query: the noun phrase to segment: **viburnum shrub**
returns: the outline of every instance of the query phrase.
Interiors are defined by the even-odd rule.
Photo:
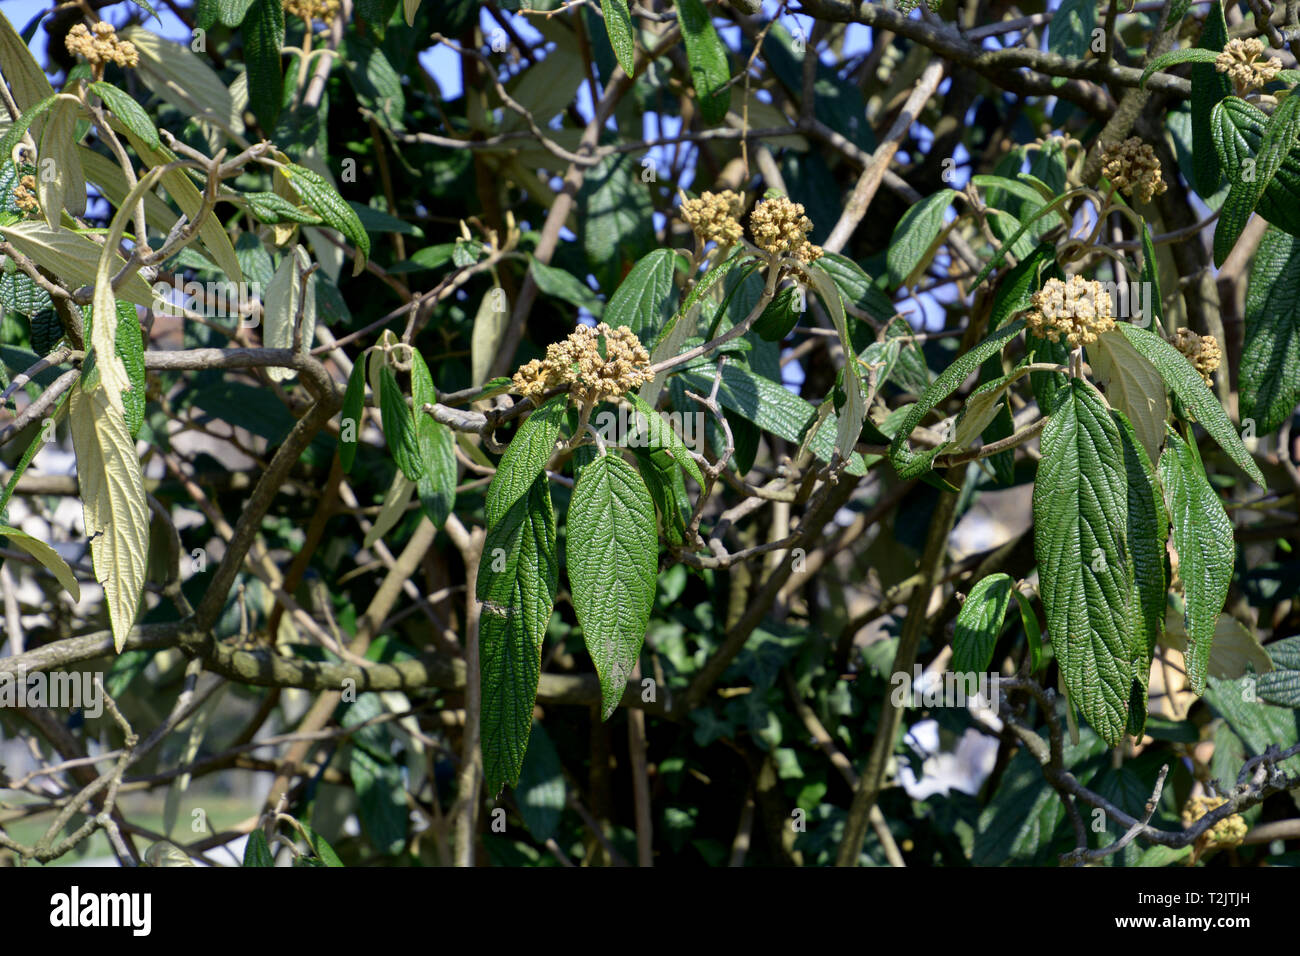
[[[374,864],[1294,864],[1300,693],[1300,135],[1295,4],[880,2],[337,0],[126,1],[51,5],[20,28],[0,13],[0,445],[0,579],[5,605],[0,681],[0,860],[43,861],[89,850],[155,866],[213,863],[237,839],[244,866]]]

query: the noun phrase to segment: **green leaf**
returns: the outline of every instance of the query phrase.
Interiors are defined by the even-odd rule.
[[[831,276],[840,290],[846,305],[864,312],[878,322],[887,323],[896,316],[897,311],[892,300],[876,286],[871,277],[857,263],[845,256],[827,251],[817,261],[818,266]]]
[[[551,457],[567,407],[568,394],[559,394],[549,400],[532,413],[518,429],[498,464],[496,472],[486,494],[485,513],[489,528],[503,519],[525,495],[543,473]]]
[[[298,822],[311,849],[326,867],[343,867],[342,862],[332,847],[324,838],[317,834],[306,823]]]
[[[1072,59],[1082,59],[1088,54],[1096,21],[1097,7],[1096,0],[1063,0],[1052,19],[1048,34],[1048,51]]]
[[[765,431],[800,446],[812,428],[816,428],[808,447],[819,460],[829,463],[836,449],[837,416],[830,414],[819,425],[817,409],[782,385],[760,376],[738,363],[728,363],[723,369],[718,394],[719,404]],[[700,394],[708,394],[717,375],[712,368],[704,367],[683,374],[681,378]],[[849,474],[859,475],[865,473],[865,465],[858,453],[854,452],[847,468]]]
[[[380,406],[383,417],[383,428],[390,451],[403,474],[412,482],[417,482],[424,476],[424,467],[420,454],[414,418],[411,410],[408,406],[393,373],[386,363],[380,367]]]
[[[762,339],[769,342],[781,342],[797,324],[801,312],[798,306],[806,303],[805,293],[798,287],[792,286],[779,290],[750,328]]]
[[[274,867],[274,861],[265,834],[259,826],[249,834],[246,842],[242,865],[244,867]]]
[[[996,643],[1002,630],[1006,612],[1010,604],[1014,581],[1008,574],[996,573],[984,577],[971,589],[957,616],[952,644],[953,655],[950,669],[957,675],[976,674],[988,671]]]
[[[701,115],[705,123],[712,126],[723,123],[729,108],[731,96],[729,67],[726,48],[715,30],[708,12],[701,0],[676,0],[678,19],[684,39],[693,85],[699,100]]]
[[[364,353],[355,363],[345,390],[340,420],[340,441],[339,452],[341,465],[345,474],[350,472],[356,456],[364,406],[365,386],[365,370],[368,353]]]
[[[1189,411],[1234,462],[1254,481],[1261,487],[1265,486],[1264,478],[1218,400],[1205,384],[1200,375],[1176,348],[1154,332],[1126,323],[1119,323],[1118,327],[1140,354],[1158,370],[1169,388],[1179,400],[1185,410]]]
[[[646,424],[644,429],[637,423],[639,432],[643,431],[649,448],[662,452],[664,456],[673,461],[703,489],[705,485],[705,480],[695,460],[690,454],[678,432],[650,406],[634,393],[629,392],[624,396],[639,414]]]
[[[555,835],[566,803],[566,788],[562,764],[554,745],[541,722],[535,720],[528,749],[514,794],[518,811],[533,838],[544,843]]]
[[[1024,327],[1024,320],[1017,320],[1000,329],[953,362],[925,391],[911,408],[891,442],[890,457],[900,477],[905,479],[918,477],[929,470],[931,462],[942,451],[941,447],[918,454],[909,449],[908,438],[929,411],[954,392],[983,361],[1001,351],[1008,341],[1018,335]]]
[[[841,347],[845,356],[844,383],[845,401],[838,411],[836,439],[836,449],[841,459],[847,461],[852,455],[866,417],[866,401],[860,374],[848,328],[846,312],[839,290],[830,275],[814,264],[808,267],[808,273],[812,280],[819,299],[829,314],[839,337]]]
[[[588,286],[572,274],[562,269],[545,264],[535,258],[529,258],[529,269],[540,291],[545,294],[565,301],[577,307],[585,309],[599,319],[603,311],[605,305]]]
[[[125,420],[132,439],[137,436],[143,424],[145,412],[147,383],[143,355],[143,337],[138,314],[133,304],[116,299],[116,315],[115,352],[122,361],[130,386],[121,392]],[[90,340],[94,319],[94,306],[87,306],[84,311],[86,331],[86,338]]]
[[[489,526],[476,582],[476,595],[482,603],[479,632],[482,693],[481,718],[485,781],[488,793],[495,795],[503,785],[517,785],[526,752],[540,672],[542,642],[554,604],[558,581],[555,520],[546,475],[539,472],[525,494],[515,500],[507,512]]]
[[[641,258],[619,285],[605,306],[604,319],[612,328],[627,326],[645,343],[651,343],[673,314],[673,278],[679,255],[671,250],[658,249]]]
[[[106,81],[98,81],[90,84],[90,90],[98,94],[112,113],[135,135],[154,149],[161,149],[162,146],[157,129],[147,113],[132,96]]]
[[[369,236],[356,213],[349,204],[345,202],[334,187],[321,175],[305,167],[290,163],[283,167],[283,171],[303,201],[319,214],[326,224],[337,230],[356,246],[359,254],[355,262],[353,274],[358,274],[363,267],[365,258],[369,256],[371,245]]]
[[[1234,96],[1225,96],[1211,111],[1209,122],[1217,170],[1227,173],[1230,182],[1235,183],[1242,179],[1248,160],[1253,162],[1261,151],[1270,118],[1252,104]],[[1258,211],[1262,218],[1292,234],[1300,234],[1300,150],[1292,149],[1284,155],[1281,165],[1264,188],[1264,202],[1258,203]]]
[[[1120,410],[1112,409],[1122,444],[1127,482],[1127,500],[1125,537],[1133,564],[1133,603],[1141,626],[1132,634],[1131,651],[1134,671],[1131,692],[1128,732],[1139,737],[1143,734],[1147,709],[1147,690],[1154,650],[1164,631],[1167,584],[1165,576],[1166,543],[1168,536],[1168,521],[1161,490],[1152,462],[1132,425]]]
[[[959,194],[953,189],[941,189],[911,206],[896,226],[891,237],[886,257],[891,284],[896,287],[910,286],[928,263],[939,236],[943,230],[945,213]]]
[[[1160,459],[1159,470],[1167,506],[1171,517],[1173,545],[1179,557],[1178,572],[1186,591],[1185,628],[1188,636],[1187,671],[1194,694],[1203,693],[1216,624],[1225,602],[1235,559],[1233,527],[1217,494],[1210,485],[1196,450],[1170,429],[1165,450]]]
[[[247,204],[249,210],[259,221],[269,224],[291,222],[315,225],[322,222],[321,218],[311,211],[298,206],[276,193],[267,191],[242,194],[242,198]]]
[[[233,28],[238,27],[243,22],[248,11],[256,0],[213,0],[217,17],[223,25]]]
[[[1134,573],[1125,538],[1128,493],[1123,441],[1119,430],[1100,396],[1085,382],[1075,379],[1066,385],[1040,438],[1041,455],[1033,496],[1035,551],[1039,567],[1040,589],[1054,651],[1071,698],[1098,734],[1111,745],[1116,745],[1125,734],[1133,675],[1132,638],[1140,626],[1133,598]]]
[[[1223,175],[1216,152],[1212,129],[1212,112],[1217,103],[1233,92],[1231,82],[1226,75],[1218,72],[1213,64],[1201,63],[1193,66],[1191,72],[1192,183],[1197,192],[1206,200],[1218,192]],[[1228,39],[1227,27],[1221,2],[1217,0],[1210,6],[1198,45],[1199,47],[1216,53],[1222,51]]]
[[[620,66],[629,77],[634,76],[635,48],[631,18],[626,0],[601,0],[601,7],[608,36]]]
[[[1220,211],[1220,218],[1214,233],[1214,258],[1216,266],[1221,266],[1233,248],[1269,185],[1300,137],[1300,97],[1286,97],[1270,118],[1256,157],[1253,176],[1244,176],[1242,170],[1225,167],[1232,185]],[[1225,105],[1221,103],[1214,108],[1216,114],[1221,115]],[[1217,129],[1223,121],[1217,118],[1215,124]]]
[[[382,854],[390,856],[400,853],[406,842],[409,817],[401,768],[390,760],[381,762],[367,750],[355,745],[350,752],[349,774],[358,798],[360,819],[365,833],[374,849]]]
[[[437,421],[423,410],[425,405],[437,403],[437,395],[427,363],[418,352],[413,351],[411,372],[413,407],[416,424],[417,442],[423,469],[422,476],[416,484],[423,509],[435,527],[441,528],[453,510],[456,498],[457,466],[454,438],[449,427]]]
[[[1055,262],[1055,247],[1043,242],[1035,248],[1033,252],[1005,274],[997,284],[992,306],[989,327],[991,331],[996,331],[1018,314],[1032,308],[1032,295],[1039,290],[1042,282],[1041,274],[1044,267]]]
[[[54,549],[44,542],[18,529],[0,523],[0,539],[6,539],[14,546],[25,551],[51,572],[59,583],[72,597],[76,603],[81,600],[79,585],[71,569],[66,562]]]
[[[1254,418],[1257,435],[1272,432],[1290,419],[1300,399],[1300,239],[1271,226],[1263,236],[1252,263],[1245,307],[1245,341],[1240,361],[1239,392],[1242,423]]]
[[[663,450],[654,451],[635,447],[633,451],[637,457],[642,477],[659,513],[665,539],[672,546],[679,546],[684,543],[687,523],[691,517],[693,509],[686,490],[681,467]]]
[[[1258,677],[1257,691],[1260,697],[1274,704],[1300,710],[1300,635],[1273,642],[1268,645],[1267,651],[1275,667],[1274,671],[1262,674]]]
[[[244,43],[244,56],[247,72],[249,107],[264,130],[273,130],[283,103],[283,73],[281,65],[281,52],[285,39],[285,20],[281,0],[255,0],[247,16],[242,21],[241,33]]]
[[[1140,87],[1145,89],[1145,83],[1153,73],[1163,70],[1170,66],[1189,62],[1201,64],[1213,64],[1218,54],[1214,51],[1198,47],[1172,50],[1158,56],[1147,65],[1140,79]]]
[[[1028,644],[1031,654],[1031,662],[1030,673],[1036,673],[1042,665],[1042,648],[1041,631],[1037,617],[1028,598],[1018,590],[1013,590],[1013,595],[1017,602],[1021,617],[1022,626],[1026,634]]]
[[[656,590],[658,555],[654,502],[638,472],[615,454],[604,454],[583,469],[572,496],[567,519],[566,557],[574,608],[583,630],[584,641],[599,674],[602,690],[602,717],[607,720],[617,709],[639,657]]]

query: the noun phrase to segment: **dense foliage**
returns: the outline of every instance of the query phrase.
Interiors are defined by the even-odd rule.
[[[1300,466],[1300,114],[1296,4],[1196,2],[861,2],[273,0],[87,0],[0,25],[0,340],[4,625],[0,730],[41,756],[35,768],[0,768],[0,860],[69,859],[96,845],[126,864],[187,865],[243,838],[243,865],[435,864],[1246,865],[1295,863],[1300,832]],[[57,674],[93,674],[82,700],[56,699]]]

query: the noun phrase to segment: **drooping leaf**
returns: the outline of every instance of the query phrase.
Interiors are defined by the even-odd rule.
[[[1191,70],[1192,181],[1197,192],[1206,200],[1218,191],[1223,175],[1215,149],[1212,131],[1212,112],[1217,103],[1232,92],[1231,82],[1225,74],[1218,72],[1212,63],[1194,64]],[[1216,53],[1222,51],[1229,37],[1221,0],[1213,0],[1197,47]]]
[[[635,48],[632,23],[626,0],[600,0],[606,29],[612,47],[619,63],[625,73],[630,77],[634,75]]]
[[[140,463],[123,414],[112,405],[103,384],[87,391],[80,383],[73,388],[69,402],[69,416],[83,506],[84,526],[89,539],[96,580],[103,586],[115,648],[120,653],[134,624],[147,570],[149,515]]]
[[[1275,431],[1291,417],[1300,399],[1300,239],[1271,226],[1263,236],[1252,263],[1245,307],[1245,341],[1240,360],[1239,396],[1242,421],[1254,418],[1256,435]]]
[[[1076,378],[1066,385],[1041,436],[1041,454],[1033,497],[1035,550],[1039,569],[1040,589],[1053,648],[1072,700],[1101,737],[1114,746],[1126,730],[1133,672],[1132,642],[1140,624],[1133,594],[1134,571],[1125,536],[1128,491],[1123,442],[1110,412],[1092,388]]]
[[[358,274],[364,266],[365,259],[369,256],[371,245],[369,236],[356,212],[342,198],[331,184],[317,172],[296,164],[287,164],[283,170],[286,176],[304,202],[319,214],[326,224],[337,230],[356,247],[358,254],[354,263],[353,275]]]
[[[380,406],[383,417],[383,428],[388,445],[395,461],[405,476],[412,482],[417,482],[423,477],[424,467],[419,448],[414,417],[392,371],[385,362],[380,368]]]
[[[482,603],[479,631],[482,696],[481,719],[485,782],[488,792],[494,795],[505,785],[516,786],[522,768],[532,722],[532,712],[539,680],[542,643],[553,607],[558,583],[555,518],[546,475],[539,472],[526,491],[489,527],[476,582],[476,595]]]
[[[355,363],[345,390],[340,420],[340,442],[339,453],[342,467],[345,474],[350,472],[356,456],[364,406],[366,365],[368,353],[364,353]]]
[[[694,88],[698,98],[702,118],[708,125],[718,125],[725,119],[731,100],[730,73],[726,48],[713,25],[709,12],[700,0],[676,0],[678,18],[684,40]]]
[[[0,538],[29,554],[48,570],[76,602],[80,602],[80,590],[79,585],[71,569],[66,562],[54,549],[44,542],[18,529],[0,523]]]
[[[567,520],[566,555],[573,603],[587,647],[602,683],[602,717],[607,720],[619,705],[637,663],[653,603],[656,586],[658,554],[654,503],[638,472],[615,454],[605,454],[583,468],[571,499]]]
[[[442,527],[454,507],[456,497],[457,465],[454,448],[454,440],[450,428],[423,411],[424,405],[437,403],[437,395],[428,366],[419,352],[413,351],[411,372],[413,407],[416,423],[417,442],[423,466],[423,475],[417,484],[422,507],[435,527]]]
[[[285,38],[285,20],[281,0],[255,0],[242,21],[241,31],[244,42],[244,56],[247,70],[249,106],[263,129],[273,130],[281,109],[283,98],[283,73],[281,65],[281,53]]]
[[[1096,341],[1086,346],[1088,360],[1105,390],[1108,403],[1124,413],[1132,425],[1150,460],[1157,461],[1164,436],[1168,410],[1164,381],[1157,369],[1118,331],[1108,331],[1097,337]]]
[[[502,520],[529,491],[538,477],[542,475],[552,455],[567,406],[567,395],[561,394],[550,399],[530,414],[528,418],[519,428],[503,454],[486,495],[485,514],[489,528]]]
[[[1196,450],[1170,429],[1165,450],[1160,458],[1159,471],[1171,520],[1173,545],[1178,555],[1178,574],[1184,585],[1186,596],[1186,632],[1188,636],[1187,672],[1194,694],[1203,693],[1215,627],[1226,598],[1235,558],[1233,527],[1217,494],[1210,485]]]
[[[920,270],[928,263],[931,252],[943,229],[945,213],[959,194],[954,190],[942,189],[919,201],[908,210],[895,228],[888,247],[887,260],[891,284],[897,288],[914,284]]]

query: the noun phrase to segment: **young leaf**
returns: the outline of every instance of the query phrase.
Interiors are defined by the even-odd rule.
[[[920,476],[930,469],[930,463],[940,453],[941,447],[918,454],[912,451],[908,444],[908,438],[929,411],[954,392],[983,361],[1000,351],[1009,340],[1019,334],[1024,327],[1024,320],[1017,320],[997,331],[953,362],[925,391],[911,408],[891,443],[890,457],[900,477],[906,479]]]
[[[98,81],[90,84],[90,89],[100,96],[111,112],[135,135],[154,149],[160,149],[162,146],[157,129],[145,111],[131,95],[119,89],[106,81]]]
[[[558,394],[531,413],[518,430],[503,454],[486,495],[485,514],[489,528],[504,518],[518,502],[527,494],[550,460],[567,407],[567,394]]]
[[[1165,450],[1160,459],[1159,471],[1172,524],[1173,545],[1178,555],[1178,574],[1184,583],[1186,595],[1185,620],[1189,643],[1186,664],[1193,693],[1203,693],[1216,622],[1225,602],[1235,559],[1233,527],[1217,494],[1210,485],[1196,450],[1170,429]]]
[[[326,224],[337,230],[357,248],[357,254],[354,264],[353,275],[359,274],[371,249],[370,238],[354,209],[344,201],[337,191],[324,177],[312,170],[290,162],[283,169],[284,174],[304,202],[319,214]]]
[[[365,385],[365,369],[368,353],[364,353],[356,362],[349,377],[344,396],[340,420],[340,441],[339,452],[342,469],[346,473],[350,473],[357,451],[359,435],[364,407]]]
[[[1271,226],[1264,234],[1252,263],[1245,308],[1245,341],[1240,361],[1240,409],[1243,423],[1253,417],[1257,434],[1273,432],[1289,419],[1300,401],[1300,239]]]
[[[44,542],[18,529],[0,523],[0,539],[4,539],[14,546],[28,553],[50,571],[58,582],[72,597],[75,603],[81,601],[79,585],[70,567],[54,549]]]
[[[584,640],[600,678],[602,690],[602,717],[607,720],[617,709],[639,657],[656,590],[658,554],[654,503],[638,472],[615,454],[604,454],[583,469],[572,496],[567,519],[566,557],[574,608],[583,630]]]
[[[418,484],[421,505],[435,527],[442,527],[454,507],[456,497],[457,465],[454,449],[454,439],[450,428],[423,411],[424,405],[437,403],[437,395],[428,366],[420,354],[413,351],[411,372],[413,407],[416,423],[416,435],[424,472]]]
[[[625,73],[631,78],[634,74],[635,48],[631,18],[626,0],[600,0],[607,33],[619,64]]]
[[[1261,487],[1265,486],[1264,478],[1218,400],[1210,391],[1199,374],[1176,348],[1154,332],[1125,323],[1119,323],[1118,327],[1140,354],[1159,371],[1166,384],[1186,410],[1190,412],[1235,463],[1254,481]]]
[[[546,475],[539,472],[525,493],[514,500],[507,512],[489,526],[476,582],[476,595],[482,603],[479,632],[482,693],[481,718],[484,770],[487,792],[494,795],[505,785],[517,784],[527,747],[540,671],[542,641],[553,609],[558,581],[555,520]]]
[[[983,673],[989,669],[995,645],[1002,630],[1006,612],[1009,606],[1014,582],[1006,573],[995,573],[982,578],[971,590],[957,616],[952,644],[953,648],[951,670],[958,675]]]
[[[242,864],[244,868],[255,867],[274,867],[274,861],[264,831],[259,827],[252,830],[247,839]]]
[[[96,580],[103,586],[115,648],[120,653],[134,624],[147,570],[149,515],[140,462],[121,412],[114,408],[103,384],[86,390],[80,382],[73,388],[69,402],[69,418],[83,503],[84,528],[90,537],[90,548]]]
[[[701,0],[676,0],[679,22],[685,43],[693,84],[699,101],[701,114],[706,124],[717,125],[723,122],[729,109],[731,96],[729,67],[726,48],[717,34],[707,10]]]
[[[1053,647],[1071,698],[1099,735],[1111,745],[1117,745],[1126,730],[1133,672],[1132,639],[1140,626],[1133,598],[1133,567],[1124,536],[1129,494],[1121,433],[1099,395],[1086,383],[1076,379],[1066,385],[1041,436],[1041,457],[1033,495],[1035,550],[1039,568],[1040,588]]]

